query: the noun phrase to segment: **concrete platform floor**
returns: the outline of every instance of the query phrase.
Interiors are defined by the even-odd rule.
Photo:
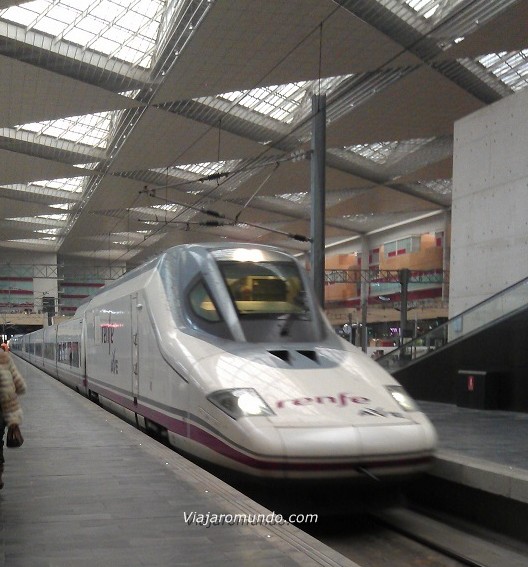
[[[263,524],[257,525],[210,525],[191,521],[192,515],[222,514],[230,516],[241,514],[250,519],[270,512],[177,454],[20,359],[14,359],[28,381],[28,393],[22,399],[25,416],[23,425],[24,445],[17,449],[4,448],[6,461],[5,486],[0,493],[0,564],[10,567],[94,567],[239,566],[265,567],[311,566],[358,566],[292,525]]]

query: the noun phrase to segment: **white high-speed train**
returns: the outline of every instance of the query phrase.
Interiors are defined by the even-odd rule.
[[[175,448],[203,460],[256,477],[300,479],[361,478],[400,479],[425,470],[432,461],[436,443],[435,429],[399,384],[384,369],[358,349],[336,335],[317,304],[307,274],[293,257],[273,247],[247,244],[178,245],[101,289],[67,321],[11,340],[12,352],[139,426],[162,433]]]

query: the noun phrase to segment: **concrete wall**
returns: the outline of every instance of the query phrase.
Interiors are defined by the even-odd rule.
[[[528,88],[476,112],[455,123],[454,144],[450,297],[449,316],[454,316],[503,289],[528,276]]]

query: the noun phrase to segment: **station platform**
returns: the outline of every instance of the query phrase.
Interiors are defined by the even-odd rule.
[[[0,563],[8,567],[125,567],[226,566],[279,567],[300,566],[359,567],[354,563],[291,524],[277,524],[267,510],[176,453],[15,356],[14,361],[28,382],[28,393],[21,398],[24,412],[23,434],[26,440],[21,448],[4,450],[5,459],[4,488],[0,492]],[[232,522],[236,514],[252,522],[265,516],[265,522],[242,525]]]
[[[462,408],[455,405],[420,401],[419,405],[436,427],[439,439],[439,448],[431,474],[445,480],[509,499],[524,504],[528,503],[528,454],[526,442],[528,438],[528,414],[508,411]]]

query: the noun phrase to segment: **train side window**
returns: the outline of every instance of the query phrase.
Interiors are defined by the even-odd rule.
[[[219,322],[221,318],[216,307],[205,286],[203,281],[199,281],[191,288],[189,295],[190,304],[195,314],[209,322]]]

